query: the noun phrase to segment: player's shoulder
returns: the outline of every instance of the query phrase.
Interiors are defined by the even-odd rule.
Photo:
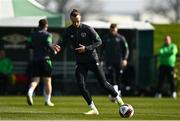
[[[83,28],[92,28],[92,27],[86,24],[82,23],[81,26]]]
[[[104,35],[103,38],[106,39],[110,38],[112,36],[111,33],[108,33]]]
[[[44,31],[44,34],[48,36],[51,36],[51,33],[47,31]]]
[[[94,28],[86,24],[83,24],[82,22],[81,27],[83,29],[93,30]]]
[[[121,34],[118,33],[117,36],[119,38],[122,40],[125,40],[125,36]]]
[[[172,46],[178,46],[174,43],[171,43]]]
[[[52,34],[51,33],[47,31],[43,31],[42,34],[43,32],[43,36],[48,37],[52,37]]]
[[[74,30],[74,26],[72,25],[69,26],[63,31],[68,32]]]
[[[68,27],[64,29],[63,34],[63,35],[67,35],[73,31],[73,25],[72,25],[68,26]]]
[[[119,33],[118,32],[117,37],[122,38],[123,38],[125,37],[121,34]]]
[[[32,35],[43,34],[43,35],[47,35],[47,36],[51,35],[51,33],[47,31],[39,29],[38,29],[32,33]]]

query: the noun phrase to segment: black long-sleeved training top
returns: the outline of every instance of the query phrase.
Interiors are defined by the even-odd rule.
[[[67,28],[64,32],[62,37],[62,41],[60,41],[60,45],[63,49],[68,43],[70,46],[70,47],[75,54],[76,60],[78,62],[83,63],[89,62],[94,60],[98,60],[98,56],[96,50],[96,48],[100,46],[102,43],[102,41],[97,33],[93,28],[89,26],[84,24],[80,24],[80,26],[81,27],[77,28],[72,25]],[[83,53],[78,53],[78,51],[75,51],[75,48],[81,47],[78,45],[80,44],[85,46],[85,52]]]
[[[123,60],[127,60],[129,55],[129,50],[128,45],[126,41],[125,37],[119,34],[115,35],[113,35],[110,33],[111,34],[107,34],[103,39],[103,45],[102,43],[103,52],[103,56],[105,57],[103,57],[106,62],[114,62],[118,63],[122,61]]]

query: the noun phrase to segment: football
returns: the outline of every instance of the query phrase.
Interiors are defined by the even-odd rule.
[[[133,107],[129,104],[123,104],[119,109],[119,113],[121,117],[125,118],[129,118],[133,116],[134,112],[134,111]]]

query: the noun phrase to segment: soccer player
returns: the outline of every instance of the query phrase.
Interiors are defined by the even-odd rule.
[[[1,90],[3,94],[7,94],[9,90],[7,89],[9,89],[9,85],[12,80],[13,66],[12,62],[6,55],[6,53],[4,49],[0,49],[0,89],[1,87],[0,92],[1,94]]]
[[[29,40],[28,41],[28,47],[32,49],[33,50],[33,54],[32,71],[32,77],[29,89],[27,95],[27,102],[29,105],[33,105],[33,100],[32,96],[35,89],[39,83],[40,82],[40,78],[42,78],[44,82],[44,86],[45,104],[47,106],[54,106],[54,105],[51,101],[51,97],[52,89],[51,80],[52,68],[50,55],[52,54],[56,54],[59,50],[60,49],[58,45],[52,45],[52,36],[48,31],[47,33],[48,25],[48,21],[45,19],[41,19],[39,22],[39,27],[36,31],[32,33]]]
[[[120,89],[118,89],[118,86],[120,83],[123,72],[123,70],[127,65],[128,61],[127,61],[129,54],[129,50],[128,45],[124,36],[119,34],[118,31],[117,24],[114,24],[114,23],[110,25],[110,33],[106,35],[103,39],[102,47],[103,53],[103,57],[106,67],[108,74],[108,76],[110,80],[110,82],[113,86],[116,91],[116,92],[120,93]]]
[[[63,35],[63,39],[60,43],[60,47],[64,48],[67,44],[70,44],[70,46],[75,55],[76,61],[76,67],[75,74],[78,86],[82,95],[89,106],[90,107],[90,111],[84,113],[84,114],[91,115],[98,115],[99,113],[92,99],[91,95],[87,89],[86,84],[86,82],[87,74],[89,70],[93,72],[96,76],[98,81],[105,90],[113,96],[117,101],[120,106],[124,103],[120,96],[118,94],[114,89],[112,85],[110,85],[107,81],[103,70],[99,62],[98,56],[96,50],[96,48],[100,46],[102,42],[99,36],[93,28],[87,25],[81,23],[81,16],[79,10],[75,9],[73,9],[70,14],[70,18],[72,22],[72,26],[71,24],[65,31]]]
[[[159,64],[160,62],[159,71],[159,81],[157,87],[157,92],[155,96],[159,98],[161,98],[162,97],[161,90],[163,84],[166,78],[169,82],[171,87],[171,90],[172,96],[175,100],[177,96],[176,90],[176,86],[174,76],[174,69],[176,61],[176,57],[177,51],[178,53],[177,46],[173,43],[171,41],[171,37],[168,35],[166,35],[164,42],[164,43],[161,47],[159,51]]]

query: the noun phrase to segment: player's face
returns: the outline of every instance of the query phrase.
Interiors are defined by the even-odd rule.
[[[119,30],[115,27],[116,28],[110,28],[110,32],[114,35],[116,35],[118,31]]]
[[[47,32],[48,28],[48,24],[45,25],[45,29]]]
[[[165,44],[168,45],[171,43],[171,37],[170,36],[166,36],[165,40]]]
[[[79,28],[81,19],[81,16],[79,15],[75,16],[77,17],[71,16],[71,20],[74,27],[75,26],[77,28]]]

